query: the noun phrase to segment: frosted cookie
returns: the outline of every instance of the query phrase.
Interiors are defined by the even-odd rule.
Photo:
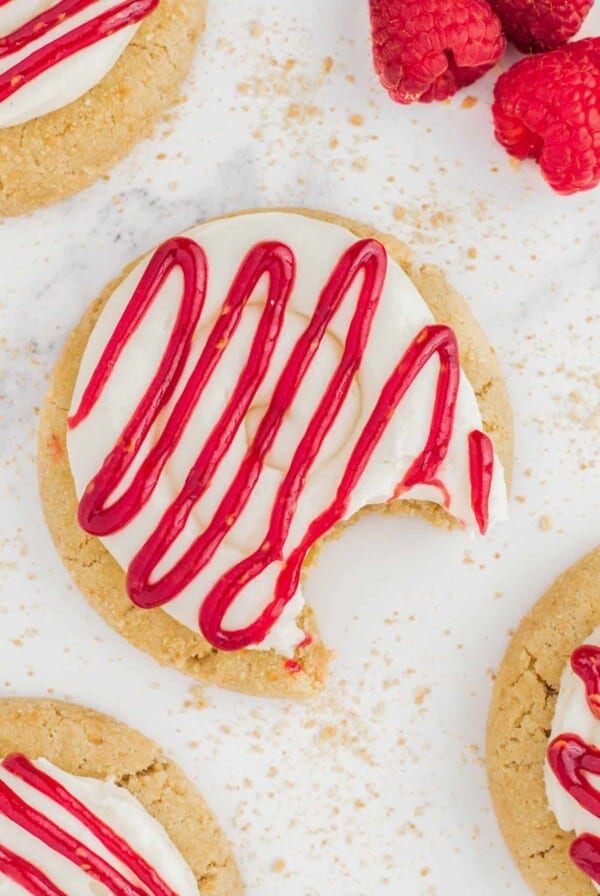
[[[490,787],[500,827],[514,859],[529,884],[539,896],[592,896],[600,887],[600,745],[600,549],[596,550],[566,571],[524,619],[512,640],[495,682],[488,728],[487,758]]]
[[[192,783],[150,740],[117,721],[92,710],[56,701],[28,699],[0,699],[0,896],[30,893],[34,896],[92,896],[103,893],[120,896],[241,896],[242,887],[227,839]]]
[[[67,196],[89,185],[125,155],[141,139],[149,135],[163,110],[172,102],[191,63],[196,42],[204,22],[205,0],[15,0],[0,1],[0,215],[16,215]]]
[[[414,269],[403,244],[359,224],[321,213],[285,211],[251,212],[209,222],[168,241],[127,271],[91,308],[71,336],[53,376],[41,419],[39,462],[42,495],[47,521],[60,553],[79,587],[105,619],[136,646],[204,681],[257,694],[308,696],[322,685],[328,655],[303,597],[302,575],[322,541],[367,507],[419,513],[441,525],[453,520],[479,532],[505,516],[512,444],[510,411],[495,355],[464,303],[435,268]]]

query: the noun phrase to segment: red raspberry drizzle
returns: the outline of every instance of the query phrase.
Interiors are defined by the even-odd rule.
[[[175,892],[164,882],[153,867],[126,842],[55,779],[40,770],[21,754],[13,754],[3,760],[2,765],[7,771],[50,799],[76,819],[101,843],[117,862],[122,863],[140,883],[133,883],[94,851],[23,800],[4,782],[0,780],[0,813],[105,886],[113,896],[178,896]],[[0,844],[0,874],[20,885],[34,896],[68,896],[33,865]]]
[[[62,61],[108,37],[114,33],[145,18],[157,7],[159,0],[127,0],[120,3],[60,36],[34,51],[0,75],[0,102],[6,100],[22,87]],[[93,5],[98,0],[61,0],[6,36],[0,37],[0,60],[22,50],[81,12]],[[0,7],[8,5],[14,0],[0,0]]]
[[[579,805],[594,816],[600,819],[600,792],[588,780],[587,775],[600,775],[600,749],[586,742],[577,735],[566,733],[557,737],[550,744],[547,755],[549,766],[561,785],[571,797],[577,801]],[[585,833],[575,839],[570,848],[570,856],[574,863],[596,883],[600,883],[600,839],[589,833]]]
[[[588,706],[594,716],[600,720],[600,648],[590,644],[585,644],[575,650],[571,658],[571,666],[573,670],[582,680],[585,686]]]
[[[151,575],[184,527],[195,504],[202,497],[244,418],[267,369],[283,323],[285,310],[295,279],[295,259],[289,247],[277,242],[257,243],[242,262],[201,355],[157,441],[143,461],[130,486],[112,505],[105,506],[133,461],[150,428],[174,392],[190,352],[193,335],[203,309],[208,265],[202,248],[187,238],[174,238],[159,248],[152,258],[101,357],[69,426],[73,429],[90,414],[127,343],[173,269],[180,267],[184,280],[180,310],[159,369],[115,446],[85,491],[79,504],[79,522],[84,530],[99,537],[126,526],[150,498],[163,467],[174,450],[261,276],[268,275],[268,297],[239,383],[191,469],[181,491],[130,564],[127,575],[127,590],[134,604],[147,609],[162,606],[175,598],[205,567],[241,513],[261,475],[264,461],[333,317],[360,275],[363,279],[340,362],[332,376],[298,446],[277,494],[267,533],[258,549],[226,572],[203,600],[199,612],[200,631],[215,648],[234,651],[263,641],[296,591],[302,566],[311,546],[344,517],[353,491],[400,401],[433,355],[439,356],[440,366],[431,424],[426,444],[397,487],[396,497],[417,484],[433,485],[447,492],[437,476],[452,437],[460,376],[458,345],[452,329],[442,325],[427,326],[419,333],[398,362],[357,441],[331,506],[313,520],[300,544],[285,558],[284,547],[304,482],[344,402],[362,359],[386,277],[387,257],[384,247],[375,240],[359,240],[343,254],[321,293],[314,314],[290,354],[249,449],[208,526],[170,570],[153,583]],[[270,603],[254,623],[236,631],[222,629],[225,615],[245,585],[271,563],[284,561]],[[471,458],[472,507],[482,532],[487,527],[489,491],[493,460],[491,441],[481,432]]]
[[[471,484],[471,506],[480,530],[484,535],[487,530],[488,524],[488,507],[493,477],[494,461],[494,453],[493,446],[488,436],[480,431],[476,430],[469,433],[469,464]]]
[[[579,869],[590,877],[595,883],[600,884],[600,838],[586,833],[575,839],[570,848],[569,853],[572,860]]]
[[[588,781],[587,774],[600,775],[600,749],[583,741],[580,737],[574,734],[562,734],[552,741],[548,749],[548,762],[553,772],[562,786],[582,807],[595,816],[600,818],[600,792]]]

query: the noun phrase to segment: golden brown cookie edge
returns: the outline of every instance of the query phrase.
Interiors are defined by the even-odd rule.
[[[589,879],[574,866],[567,853],[574,835],[561,831],[547,804],[543,772],[546,753],[561,676],[573,652],[600,622],[600,547],[578,561],[559,577],[544,596],[525,617],[511,640],[495,681],[488,721],[486,754],[489,787],[499,825],[511,855],[526,881],[539,896],[592,896],[596,892]]]
[[[69,773],[103,779],[110,778],[128,789],[161,824],[194,872],[203,896],[241,896],[243,888],[229,842],[215,818],[196,788],[175,763],[165,757],[160,748],[144,735],[111,717],[79,705],[47,699],[25,698],[0,698],[0,757],[20,751],[32,759],[43,757]]]
[[[313,613],[308,609],[303,620],[304,627],[314,635],[314,643],[297,654],[303,670],[290,675],[281,656],[272,651],[245,650],[233,653],[217,652],[199,636],[177,622],[160,609],[146,611],[133,607],[125,593],[124,573],[97,539],[85,534],[77,524],[77,502],[66,450],[66,418],[82,354],[99,312],[120,281],[140,262],[139,258],[107,287],[72,332],[53,373],[40,420],[38,461],[42,501],[47,522],[57,548],[70,574],[86,598],[111,626],[137,647],[154,656],[161,664],[173,666],[201,681],[261,696],[302,698],[312,696],[321,689],[326,675],[328,652],[319,638]],[[409,249],[394,237],[349,219],[316,211],[288,208],[242,212],[236,214],[251,214],[257,211],[280,211],[303,214],[343,226],[358,236],[380,239],[390,254],[419,285],[430,293],[428,301],[437,320],[455,327],[461,351],[465,351],[464,370],[477,391],[479,383],[488,384],[481,390],[481,405],[484,427],[490,432],[509,477],[512,464],[512,417],[505,386],[495,354],[464,301],[448,284],[436,268],[413,269]],[[435,525],[449,527],[454,522],[439,506],[427,502],[399,501],[384,508],[368,508],[366,512],[377,510],[405,515],[418,515]],[[309,566],[318,552],[318,545],[309,559]]]
[[[16,216],[75,194],[97,180],[127,155],[138,142],[151,135],[161,115],[175,101],[181,85],[191,66],[198,38],[204,26],[206,0],[162,0],[158,8],[148,17],[115,65],[102,81],[79,99],[65,107],[21,125],[0,130],[0,216]]]

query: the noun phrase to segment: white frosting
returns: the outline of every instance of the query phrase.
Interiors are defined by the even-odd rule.
[[[18,125],[61,108],[80,98],[102,80],[113,67],[133,37],[138,27],[138,23],[122,29],[65,59],[20,88],[9,98],[0,103],[0,128]],[[5,72],[24,60],[39,49],[86,22],[119,5],[115,0],[96,0],[85,10],[67,19],[40,38],[18,51],[0,59],[0,74]],[[57,5],[58,0],[11,0],[5,5],[0,7],[0,38],[9,34],[49,8]]]
[[[246,419],[206,494],[196,507],[186,527],[155,572],[155,578],[164,575],[207,524],[234,475],[292,347],[316,305],[319,294],[344,251],[357,239],[342,227],[290,213],[264,212],[217,221],[194,228],[186,235],[199,243],[207,254],[209,271],[206,303],[182,386],[197,359],[244,255],[260,240],[280,240],[293,250],[298,270],[282,333],[269,370]],[[331,503],[355,442],[378,399],[383,386],[411,341],[434,317],[403,269],[389,258],[387,277],[363,361],[343,408],[307,478],[287,540],[284,555],[300,542],[311,521]],[[262,544],[278,485],[341,355],[360,286],[359,278],[336,315],[275,441],[262,475],[247,506],[208,566],[177,598],[164,606],[165,611],[194,631],[198,631],[198,611],[203,598],[224,572]],[[69,459],[79,498],[114,445],[156,370],[172,328],[181,292],[182,274],[174,272],[122,355],[92,414],[67,435]],[[155,528],[164,510],[171,504],[232,391],[247,356],[266,291],[263,279],[188,425],[186,433],[163,472],[152,498],[126,528],[101,540],[124,570]],[[434,356],[399,405],[352,496],[347,518],[366,505],[388,501],[412,462],[423,449],[430,427],[439,363]],[[483,425],[473,389],[463,374],[460,385],[453,438],[439,474],[451,494],[451,512],[469,528],[476,526],[471,507],[467,435]],[[71,408],[72,414],[110,336],[146,266],[147,259],[134,269],[108,301],[84,351]],[[246,586],[224,619],[226,629],[237,629],[254,621],[269,601],[281,563],[275,563]],[[261,646],[289,656],[303,637],[295,622],[304,601],[301,587]],[[489,506],[491,524],[506,515],[507,495],[501,462],[496,458]],[[416,486],[409,497],[442,501],[437,488]],[[149,447],[145,445],[131,471],[131,476]],[[127,477],[115,498],[131,480]]]
[[[573,671],[569,661],[562,675],[553,720],[550,740],[567,733],[576,734],[586,742],[600,748],[600,721],[593,714],[588,706],[585,685],[581,678]],[[577,836],[587,832],[600,838],[600,819],[581,806],[562,786],[546,761],[545,768],[545,780],[548,803],[562,830],[575,832]],[[584,643],[600,646],[600,627],[597,627]],[[600,777],[589,775],[589,780],[600,790]],[[600,893],[600,886],[594,884],[596,888]]]
[[[180,896],[198,896],[199,892],[195,876],[162,827],[127,789],[110,782],[68,774],[44,759],[38,759],[33,764],[41,771],[55,779],[99,818],[107,824],[156,870],[161,878]],[[35,866],[68,896],[107,896],[108,890],[78,867],[0,813],[0,844]],[[29,805],[91,849],[125,877],[146,892],[145,888],[126,866],[119,862],[85,826],[52,800],[0,766],[0,780]],[[27,892],[0,873],[0,896],[15,896]]]

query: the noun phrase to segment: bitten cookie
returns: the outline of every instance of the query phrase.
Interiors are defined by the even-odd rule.
[[[116,894],[142,893],[148,896],[240,896],[243,890],[227,839],[192,783],[149,739],[111,718],[75,705],[43,699],[0,699],[0,895],[13,896],[16,885],[37,896],[91,896],[100,890]]]
[[[505,515],[512,448],[511,414],[497,359],[467,307],[436,268],[413,268],[405,245],[358,223],[317,212],[274,210],[239,214],[204,224],[167,242],[127,271],[95,303],[72,334],[53,375],[41,417],[39,460],[41,492],[48,524],[62,558],[79,587],[106,620],[136,646],[202,680],[255,694],[305,697],[322,686],[328,656],[303,595],[302,575],[321,543],[367,508],[419,514],[440,525],[459,522],[480,532]]]
[[[16,215],[73,194],[95,181],[152,131],[163,110],[174,100],[191,63],[197,39],[204,24],[206,0],[67,0],[39,3],[42,10],[33,16],[30,0],[12,0],[0,4],[0,101],[0,215]]]
[[[515,861],[528,883],[539,896],[591,896],[600,886],[600,792],[597,788],[600,760],[600,549],[596,549],[565,572],[522,622],[510,644],[495,683],[488,727],[487,759],[490,788],[500,827]]]

